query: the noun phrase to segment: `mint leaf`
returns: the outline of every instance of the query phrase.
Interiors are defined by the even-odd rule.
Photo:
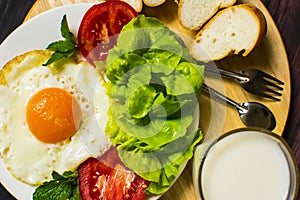
[[[60,32],[61,30],[61,35],[64,39],[65,40],[61,40],[50,43],[46,48],[46,49],[50,49],[54,51],[54,52],[47,62],[42,65],[45,66],[46,66],[51,64],[63,58],[67,58],[72,56],[76,53],[78,48],[76,42],[75,38],[72,32],[70,31],[67,20],[66,15],[64,15],[62,21],[61,20],[61,25]]]
[[[53,180],[63,179],[65,177],[63,176],[58,173],[54,171],[53,170],[52,175]]]
[[[77,171],[73,172],[65,172],[61,175],[54,171],[52,174],[53,180],[52,180],[48,182],[44,182],[41,186],[37,187],[33,195],[33,200],[43,200],[48,199],[55,200],[70,199],[75,200],[80,199],[80,195],[78,185],[78,173]]]
[[[56,200],[68,199],[69,197],[72,193],[72,186],[69,182],[61,181],[52,181],[50,182],[45,182],[42,186],[38,187],[38,188],[33,195],[33,199],[36,200],[43,200],[47,199]]]
[[[70,30],[68,25],[68,21],[67,20],[66,15],[64,15],[62,20],[61,23],[61,29],[60,29],[62,37],[69,41],[77,43],[75,41],[75,38],[73,34]]]
[[[70,198],[70,200],[81,200],[81,198],[79,188],[79,180],[78,178],[76,187],[73,188],[72,194]]]
[[[60,52],[69,52],[74,50],[74,46],[72,42],[71,44],[70,41],[66,40],[59,40],[61,41],[57,41],[52,43],[48,45],[46,49],[50,49]]]
[[[49,65],[57,61],[58,60],[59,60],[65,57],[63,53],[59,52],[54,52],[50,58],[51,59],[47,59],[49,60],[44,64],[42,65],[45,66]]]

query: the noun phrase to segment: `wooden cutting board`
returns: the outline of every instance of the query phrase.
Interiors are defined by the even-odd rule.
[[[278,30],[271,16],[260,0],[243,0],[237,3],[248,3],[257,6],[264,14],[267,20],[268,29],[266,37],[263,40],[246,58],[239,56],[234,56],[215,63],[220,67],[235,71],[239,71],[248,68],[257,68],[275,76],[285,82],[284,88],[280,102],[263,99],[245,92],[237,83],[226,79],[207,77],[205,78],[207,83],[214,88],[225,93],[229,97],[239,102],[253,101],[257,101],[262,103],[269,107],[276,117],[277,125],[273,132],[281,136],[285,126],[289,111],[291,90],[289,64],[284,45]],[[231,108],[202,95],[200,102],[200,124],[206,139],[218,136],[230,130],[242,127],[244,127],[235,109]],[[172,29],[190,38],[194,36],[195,32],[182,28],[177,19],[177,4],[172,0],[168,0],[162,6],[152,8],[144,6],[142,11],[145,15],[157,17]],[[192,161],[190,161],[180,177],[168,192],[161,197],[161,199],[187,199],[192,200],[197,198],[194,192],[192,181]],[[31,18],[47,10],[60,6],[73,3],[88,2],[92,2],[99,3],[99,0],[37,0],[25,19],[25,22]]]

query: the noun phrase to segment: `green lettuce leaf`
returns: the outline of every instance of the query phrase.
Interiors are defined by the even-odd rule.
[[[154,99],[156,96],[156,92],[154,88],[148,85],[142,85],[142,86],[136,89],[133,93],[128,100],[128,106],[129,112],[131,117],[140,119],[141,118],[145,117],[149,112],[151,109]]]
[[[109,118],[105,131],[109,137],[113,145],[117,147],[121,159],[125,165],[150,182],[147,191],[152,194],[159,194],[167,191],[178,174],[181,166],[192,157],[194,147],[202,138],[201,132],[195,125],[194,117],[198,107],[198,100],[203,80],[204,67],[197,64],[188,53],[188,49],[184,45],[183,41],[173,32],[157,19],[141,15],[131,21],[123,27],[115,47],[108,52],[106,74],[109,80],[106,86],[111,102],[108,114]]]

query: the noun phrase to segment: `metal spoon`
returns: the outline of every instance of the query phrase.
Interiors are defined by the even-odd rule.
[[[243,123],[248,127],[258,127],[270,130],[274,129],[276,125],[276,120],[272,112],[265,106],[257,102],[252,102],[238,103],[229,98],[215,90],[211,88],[205,84],[203,84],[202,89],[203,91],[212,96],[222,101],[224,101],[230,105],[236,108]]]

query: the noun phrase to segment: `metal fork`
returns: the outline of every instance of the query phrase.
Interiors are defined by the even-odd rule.
[[[258,69],[246,69],[239,72],[235,72],[219,68],[216,70],[214,66],[214,68],[207,66],[205,69],[206,72],[220,73],[223,77],[226,77],[235,80],[242,87],[247,91],[250,93],[257,95],[277,101],[280,101],[279,97],[283,95],[280,93],[283,89],[284,88],[279,85],[284,85],[284,82]]]

